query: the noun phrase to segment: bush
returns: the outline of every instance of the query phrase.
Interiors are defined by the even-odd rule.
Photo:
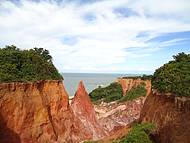
[[[139,85],[138,86],[133,88],[129,91],[127,92],[125,96],[122,97],[119,101],[119,102],[123,102],[136,99],[137,98],[141,96],[146,96],[147,91],[145,87],[145,83],[143,83]]]
[[[153,75],[147,75],[143,74],[142,76],[131,76],[121,77],[124,79],[136,79],[147,80],[151,80],[152,76]]]
[[[178,96],[190,96],[190,54],[180,53],[178,55],[174,56],[174,60],[169,62],[169,63],[163,65],[163,66],[156,70],[152,78],[152,88],[155,89],[156,89],[161,92],[168,92],[176,94]]]
[[[106,102],[109,102],[117,100],[121,98],[122,96],[122,88],[120,84],[116,83],[112,83],[108,86],[103,88],[101,87],[99,87],[91,92],[89,95],[93,102],[100,100],[100,99]]]
[[[142,124],[138,124],[134,126],[127,136],[124,137],[120,140],[116,142],[118,143],[152,143],[152,142],[149,137],[149,136],[151,132],[154,128],[154,125],[150,123],[146,123]]]
[[[63,79],[62,77],[54,66],[52,62],[52,58],[49,53],[49,51],[42,48],[36,48],[28,50],[21,50],[14,46],[6,46],[5,48],[1,48],[0,51],[0,82],[14,82],[19,81],[23,82],[28,81],[47,80],[51,80],[53,79],[58,80]]]
[[[84,141],[84,143],[98,143],[98,141]]]
[[[145,75],[145,74],[140,78],[143,80],[151,80],[152,79],[152,75]]]

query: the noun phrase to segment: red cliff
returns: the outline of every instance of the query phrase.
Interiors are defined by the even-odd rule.
[[[162,94],[155,92],[149,95],[146,99],[144,106],[141,112],[140,119],[141,122],[151,122],[155,124],[156,128],[155,132],[153,135],[153,139],[154,139],[156,143],[190,143],[190,98],[184,97],[178,97],[172,94],[168,94],[162,93]]]
[[[147,91],[147,95],[149,95],[151,91],[151,81],[149,80],[143,80],[139,78],[135,79],[131,78],[125,78],[127,79],[123,78],[118,78],[117,82],[120,84],[121,84],[123,92],[124,97],[125,96],[127,92],[131,90],[132,88],[136,87],[142,83],[145,83],[145,87]]]
[[[66,142],[79,142],[83,140],[91,138],[91,134],[85,128],[82,123],[73,113],[69,106],[68,97],[63,85],[62,81],[39,81],[41,82],[21,83],[8,83],[0,84],[0,142],[3,143],[40,143],[49,142],[47,143]]]
[[[77,116],[79,118],[84,125],[87,130],[91,133],[92,137],[92,139],[98,139],[103,137],[107,134],[106,133],[102,127],[98,122],[93,105],[88,94],[85,89],[83,84],[82,81],[81,81],[78,86],[77,92],[76,92],[74,97],[71,103],[71,107],[76,117]]]

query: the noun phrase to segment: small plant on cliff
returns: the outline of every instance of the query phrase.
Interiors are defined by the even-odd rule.
[[[138,87],[134,87],[129,91],[127,92],[125,96],[122,97],[119,101],[119,102],[123,102],[136,99],[137,98],[142,96],[146,96],[147,91],[145,87],[145,83],[143,83],[137,86]]]
[[[106,102],[109,102],[117,100],[121,98],[122,96],[122,88],[120,84],[116,83],[112,83],[108,86],[103,88],[101,87],[99,87],[91,92],[89,95],[91,98],[93,102],[100,100],[100,99]]]
[[[120,140],[116,142],[118,143],[154,143],[150,140],[149,136],[153,129],[154,129],[154,125],[150,123],[145,123],[143,124],[137,124],[133,127],[132,128],[132,129],[127,136],[124,137]]]
[[[11,45],[13,46],[6,46],[5,48],[1,48],[0,51],[0,82],[4,82],[29,81],[43,80],[62,79],[62,76],[60,75],[55,67],[52,62],[52,58],[50,54],[49,55],[49,51],[42,48],[36,48],[28,50],[21,50],[15,46]]]
[[[181,53],[177,54],[179,55],[173,56],[174,60],[169,62],[158,69],[155,72],[152,78],[152,85],[153,89],[156,89],[161,92],[168,92],[176,94],[178,96],[190,96],[190,54]]]

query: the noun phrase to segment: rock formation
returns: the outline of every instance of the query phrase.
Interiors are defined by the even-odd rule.
[[[75,117],[72,111],[69,106],[68,97],[63,85],[62,81],[39,81],[41,82],[21,83],[8,83],[0,84],[0,143],[7,143],[42,143],[46,142],[51,143],[78,142],[87,139],[91,139],[91,135],[79,119]]]
[[[141,97],[137,99],[135,99],[135,100],[122,103],[113,102],[109,103],[105,103],[103,102],[99,105],[95,105],[95,110],[100,123],[104,128],[104,129],[109,131],[109,133],[113,133],[117,130],[131,123],[136,120],[138,120],[140,116],[140,112],[142,108],[144,103],[145,97]]]
[[[88,94],[85,89],[83,84],[82,81],[81,81],[78,86],[78,88],[73,99],[71,103],[71,107],[75,115],[76,116],[77,116],[84,125],[86,130],[88,130],[91,135],[92,135],[92,139],[99,139],[105,136],[106,136],[106,132],[98,122],[93,105]]]
[[[105,110],[103,109],[104,105],[100,105],[95,108],[91,102],[82,82],[80,82],[76,93],[70,105],[67,93],[63,85],[62,81],[52,80],[50,81],[44,81],[21,83],[17,82],[13,83],[4,83],[0,84],[0,143],[42,143],[46,142],[51,143],[77,143],[86,140],[94,140],[103,138],[109,135],[113,135],[119,129],[129,124],[133,121],[139,118],[140,111],[144,102],[144,97],[125,103],[107,103]],[[103,110],[104,112],[98,112]]]
[[[127,91],[129,91],[134,87],[136,87],[142,83],[145,83],[145,87],[147,90],[147,95],[149,95],[151,91],[151,81],[149,80],[143,80],[139,78],[135,79],[131,78],[118,78],[117,81],[120,85],[121,84],[123,92],[123,95],[126,95]]]
[[[153,139],[154,139],[156,143],[190,143],[190,98],[184,97],[178,97],[172,94],[153,92],[147,98],[141,113],[140,120],[142,122],[151,122],[155,124],[156,128],[155,132],[153,135]]]

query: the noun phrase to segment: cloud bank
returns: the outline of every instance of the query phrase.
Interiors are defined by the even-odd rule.
[[[65,0],[61,1],[43,0],[15,0],[9,1],[5,0],[0,2],[0,46],[10,45],[14,44],[21,48],[43,47],[49,50],[53,57],[56,67],[62,72],[120,72],[129,73],[135,71],[143,72],[144,71],[152,71],[164,63],[166,59],[158,61],[154,61],[154,55],[169,47],[171,51],[177,50],[170,47],[186,42],[190,41],[190,0],[117,0],[94,0],[89,1],[75,0],[69,1]],[[190,50],[184,49],[189,52]]]

